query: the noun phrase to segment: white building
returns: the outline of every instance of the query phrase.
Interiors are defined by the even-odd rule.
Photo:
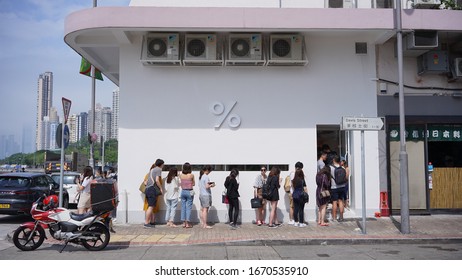
[[[297,160],[303,162],[311,200],[304,210],[308,221],[315,220],[315,193],[316,153],[321,144],[327,144],[342,155],[347,153],[352,173],[350,184],[351,211],[346,212],[346,217],[360,216],[362,208],[361,139],[359,131],[347,133],[339,129],[342,116],[386,117],[393,125],[398,109],[394,95],[398,79],[395,54],[394,9],[374,9],[389,6],[387,1],[352,0],[334,1],[323,0],[301,1],[294,0],[198,1],[132,1],[130,7],[101,7],[79,11],[68,16],[65,23],[65,42],[99,69],[120,88],[119,151],[118,167],[121,202],[118,208],[121,219],[128,213],[128,222],[143,222],[142,197],[137,188],[155,158],[163,158],[168,165],[180,165],[187,161],[196,166],[211,164],[217,168],[210,176],[217,184],[213,191],[213,205],[209,219],[222,222],[227,220],[227,208],[221,201],[224,180],[232,166],[240,169],[241,218],[245,223],[255,219],[254,210],[250,208],[254,180],[261,164],[282,166],[282,177],[287,176]],[[445,102],[445,109],[434,106],[429,114],[415,103],[407,104],[419,123],[423,121],[416,116],[452,115],[452,119],[445,118],[442,123],[454,125],[462,123],[460,99],[449,102],[442,97],[434,99],[435,88],[446,97],[462,88],[461,78],[453,77],[450,82],[447,77],[453,65],[435,74],[429,69],[443,61],[443,55],[430,56],[430,65],[419,74],[416,55],[435,50],[447,50],[448,62],[462,56],[462,50],[458,49],[462,33],[462,15],[461,11],[414,9],[403,12],[403,27],[407,42],[415,44],[406,46],[405,73],[406,94],[415,94],[418,101],[425,105]],[[396,196],[396,161],[394,157],[395,146],[385,132],[366,131],[365,136],[365,158],[366,212],[369,217],[380,210],[380,192],[389,190]],[[419,158],[419,183],[410,182],[412,195],[418,194],[417,210],[426,203],[425,210],[430,211],[428,186],[425,182],[426,159]],[[288,199],[281,188],[278,217],[288,222]],[[420,38],[437,38],[441,41],[435,45],[419,42]],[[198,221],[199,200],[196,195],[193,216]],[[414,152],[410,151],[411,164],[416,160]],[[345,9],[331,9],[338,2]],[[411,7],[407,0],[402,7]],[[393,127],[387,125],[387,132]]]
[[[117,89],[113,91],[112,108],[111,127],[111,139],[118,139],[118,130],[119,116],[120,100],[119,102],[120,96],[120,91],[117,87]]]

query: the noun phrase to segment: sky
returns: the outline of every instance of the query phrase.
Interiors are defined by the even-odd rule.
[[[75,11],[92,8],[93,0],[0,0],[0,135],[7,135],[14,134],[17,142],[20,143],[23,126],[29,127],[35,131],[37,96],[37,81],[40,74],[48,71],[53,72],[53,106],[57,108],[60,119],[63,115],[62,104],[62,96],[72,101],[70,114],[78,114],[82,112],[88,112],[91,106],[91,78],[79,74],[81,57],[64,42],[64,24],[66,16]],[[107,107],[112,107],[112,92],[118,87],[104,76],[104,81],[96,81],[96,102]],[[128,6],[131,0],[98,0],[98,6]]]

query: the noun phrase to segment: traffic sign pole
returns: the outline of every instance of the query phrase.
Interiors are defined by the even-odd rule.
[[[61,145],[61,159],[60,174],[60,178],[59,197],[59,207],[62,207],[63,205],[63,185],[64,167],[64,149],[65,151],[64,142],[64,130],[65,124],[62,124]]]
[[[354,130],[361,131],[361,170],[362,192],[362,233],[366,235],[366,203],[365,170],[365,146],[364,131],[378,131],[384,129],[384,119],[379,117],[373,117],[375,118],[367,117],[342,117],[341,129],[349,131]]]

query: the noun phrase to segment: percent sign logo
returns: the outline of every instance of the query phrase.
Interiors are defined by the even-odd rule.
[[[240,126],[241,122],[241,118],[238,115],[234,114],[230,114],[233,109],[237,103],[237,101],[234,101],[232,105],[228,107],[226,107],[220,102],[216,102],[211,105],[210,110],[214,115],[219,116],[218,121],[215,125],[215,129],[216,129],[220,128],[223,123],[227,118],[228,122],[228,126],[232,128],[236,128]]]

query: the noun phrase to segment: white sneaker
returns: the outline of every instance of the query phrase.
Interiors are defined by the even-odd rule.
[[[299,227],[305,227],[308,226],[304,223],[301,223],[300,222]]]
[[[287,223],[290,225],[294,225],[295,224],[294,220],[291,220]]]
[[[299,227],[299,223],[295,223],[294,221],[293,226],[295,227]]]

